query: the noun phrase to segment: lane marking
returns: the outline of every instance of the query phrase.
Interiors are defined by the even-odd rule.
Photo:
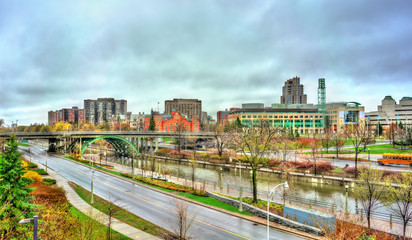
[[[151,202],[150,201],[124,191],[116,187],[101,181],[97,179],[94,180],[97,181],[107,186],[112,188],[129,195],[140,200],[156,206],[165,210],[173,213],[178,214],[177,212],[169,209],[158,204]],[[213,225],[189,216],[186,217],[190,219],[198,222],[211,227],[222,231],[247,240],[253,240],[251,239],[246,237],[235,233],[230,231]],[[59,165],[73,170],[73,171],[77,172],[82,175],[90,177],[88,176],[90,175],[85,174],[82,172],[69,166],[62,165],[61,163],[56,160],[49,158],[51,157],[34,154],[42,158],[47,158],[53,161]],[[85,166],[78,164],[79,165],[85,167]]]

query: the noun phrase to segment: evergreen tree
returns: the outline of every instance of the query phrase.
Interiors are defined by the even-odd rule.
[[[398,126],[399,126],[400,129],[403,129],[404,128],[402,122],[400,121]]]
[[[152,113],[150,120],[150,122],[148,130],[151,131],[155,131],[155,123],[154,118]]]
[[[241,128],[243,127],[241,122],[238,116],[235,123],[235,127],[238,128],[242,129]]]
[[[376,130],[377,128],[376,133],[378,136],[379,138],[380,134],[381,136],[383,132],[383,128],[382,125],[378,122],[377,126]]]
[[[15,136],[13,135],[8,143],[8,145],[4,154],[0,156],[0,203],[8,203],[3,211],[0,212],[0,223],[7,219],[13,221],[18,221],[22,218],[29,218],[35,216],[33,211],[36,205],[29,203],[34,199],[28,195],[35,189],[33,188],[25,188],[34,181],[33,180],[22,176],[26,171],[22,164],[21,155],[18,151],[18,145],[15,140]],[[13,225],[11,224],[11,228],[13,229]]]

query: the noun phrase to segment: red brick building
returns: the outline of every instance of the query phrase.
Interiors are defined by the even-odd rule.
[[[174,132],[178,131],[195,132],[200,132],[200,127],[199,116],[195,115],[192,116],[192,119],[186,118],[186,116],[182,115],[179,112],[174,111],[170,114],[155,115],[154,118],[156,131]],[[150,115],[145,115],[145,130],[147,131],[149,127],[150,123]]]
[[[71,109],[69,108],[64,108],[60,110],[54,111],[49,111],[48,114],[48,124],[51,125],[56,123],[60,121],[64,121],[72,123],[80,123],[84,122],[85,117],[84,116],[84,109],[80,109],[77,107],[72,107]]]

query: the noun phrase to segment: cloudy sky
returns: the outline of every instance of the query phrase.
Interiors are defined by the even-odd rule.
[[[245,0],[221,1],[204,0],[98,1],[71,0],[67,1],[34,1],[0,0],[0,117],[8,124],[18,119],[20,124],[47,123],[47,111],[76,106],[83,107],[83,100],[110,97],[128,100],[128,110],[134,112],[149,112],[151,108],[163,110],[165,100],[175,98],[197,98],[202,100],[204,110],[215,117],[216,111],[238,106],[246,102],[278,103],[284,81],[295,76],[299,76],[308,96],[308,102],[317,103],[317,78],[326,77],[327,101],[358,101],[366,107],[366,111],[374,111],[385,95],[392,95],[397,101],[404,96],[412,96],[412,1],[349,0],[343,1],[319,0],[313,1],[305,0],[297,1]]]

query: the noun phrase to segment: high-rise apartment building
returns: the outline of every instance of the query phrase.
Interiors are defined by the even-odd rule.
[[[294,104],[307,104],[307,96],[304,92],[304,88],[302,84],[300,84],[300,78],[296,76],[296,77],[289,79],[285,81],[285,84],[282,89],[282,95],[280,98],[280,103],[283,104],[287,105]]]
[[[177,98],[179,99],[167,100],[165,102],[165,114],[170,114],[174,111],[176,111],[187,116],[188,118],[192,118],[195,114],[198,118],[202,118],[202,104],[201,100],[195,99],[185,99]]]
[[[84,109],[80,109],[77,107],[72,107],[71,109],[69,108],[64,108],[60,110],[53,111],[49,111],[48,114],[48,121],[49,125],[54,124],[60,121],[64,121],[74,123],[80,123],[84,122]]]
[[[116,100],[113,98],[98,98],[97,100],[93,100],[89,99],[84,100],[84,110],[85,120],[97,125],[104,121],[110,121],[114,117],[120,115],[127,115],[127,100]]]

